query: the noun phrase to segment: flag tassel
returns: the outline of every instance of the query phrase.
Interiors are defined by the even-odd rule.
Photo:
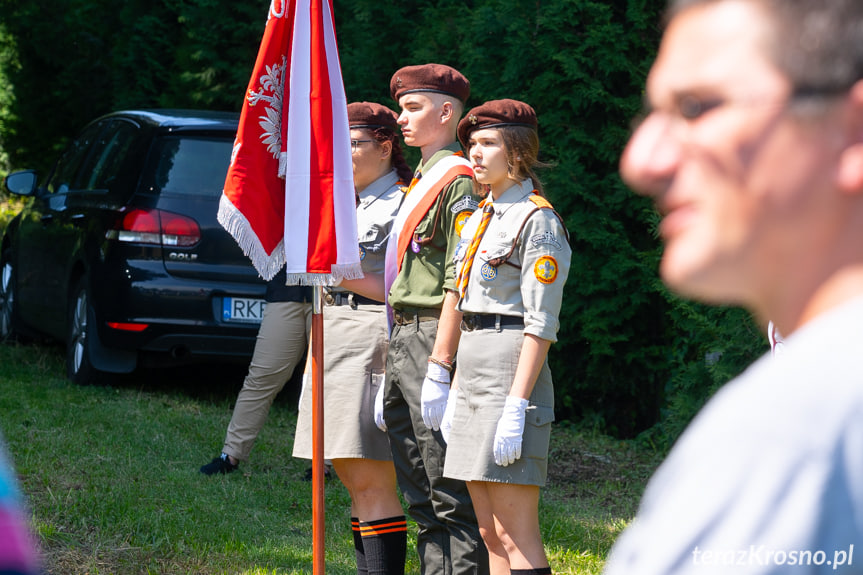
[[[364,277],[360,264],[332,264],[332,273],[328,274],[300,273],[288,273],[286,283],[288,285],[326,286],[336,284],[341,278],[348,279],[360,279]]]

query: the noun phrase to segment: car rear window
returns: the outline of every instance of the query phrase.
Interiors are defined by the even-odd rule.
[[[149,172],[145,177],[145,188],[149,193],[209,196],[218,197],[222,193],[232,151],[233,137],[179,135],[162,137],[155,142],[153,158]]]

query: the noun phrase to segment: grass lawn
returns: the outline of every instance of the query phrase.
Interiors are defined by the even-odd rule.
[[[197,470],[219,452],[245,368],[217,366],[171,371],[147,371],[103,387],[76,387],[65,380],[62,351],[52,346],[0,344],[0,425],[32,513],[32,524],[40,543],[47,574],[211,574],[277,575],[312,572],[312,486],[302,478],[310,463],[290,456],[296,416],[296,393],[287,388],[277,400],[252,453],[252,460],[230,476],[203,477]],[[612,542],[633,515],[646,480],[659,460],[657,455],[607,437],[579,434],[563,423],[553,427],[549,485],[542,491],[541,518],[544,540],[554,573],[599,574]],[[326,572],[347,575],[355,572],[348,494],[336,478],[326,484]],[[407,573],[419,573],[414,540],[409,539]]]

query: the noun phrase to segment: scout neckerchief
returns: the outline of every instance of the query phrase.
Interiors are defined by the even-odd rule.
[[[456,282],[457,289],[459,290],[460,297],[463,299],[465,295],[474,258],[480,243],[494,212],[493,204],[485,199],[478,205],[483,210],[480,222],[477,228],[466,252],[460,272]]]

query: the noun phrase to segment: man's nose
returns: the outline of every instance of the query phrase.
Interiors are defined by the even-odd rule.
[[[654,113],[647,117],[643,123],[634,131],[621,157],[620,164],[620,173],[625,183],[636,192],[643,195],[654,195],[665,189],[678,169],[681,155],[681,144],[675,137],[669,119]]]

